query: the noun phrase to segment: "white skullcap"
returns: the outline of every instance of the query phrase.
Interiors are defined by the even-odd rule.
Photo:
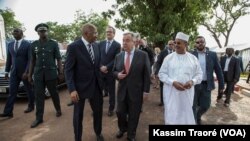
[[[176,36],[176,39],[180,39],[186,41],[187,43],[189,39],[189,35],[185,34],[181,32],[178,32]]]

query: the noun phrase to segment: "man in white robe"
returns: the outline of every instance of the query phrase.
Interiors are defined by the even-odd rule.
[[[164,112],[165,124],[196,124],[194,117],[192,108],[193,104],[194,94],[194,85],[201,83],[202,79],[202,71],[199,62],[195,56],[186,51],[188,46],[188,42],[189,36],[181,32],[179,32],[176,37],[175,41],[176,47],[175,49],[176,51],[167,56],[164,60],[159,72],[159,78],[164,84],[163,91],[164,107],[165,111]]]

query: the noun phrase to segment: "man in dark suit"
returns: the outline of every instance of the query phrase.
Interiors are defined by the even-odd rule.
[[[31,60],[28,77],[30,83],[33,83],[33,79],[32,79],[34,76],[34,89],[35,93],[36,113],[36,117],[35,121],[31,124],[31,128],[36,128],[39,124],[43,123],[44,108],[45,98],[45,88],[47,87],[52,99],[56,112],[56,117],[60,117],[62,115],[61,111],[60,100],[56,86],[57,86],[57,80],[62,81],[63,79],[63,73],[61,57],[58,45],[58,43],[48,37],[48,29],[49,29],[48,25],[44,23],[40,23],[35,27],[35,31],[37,32],[39,36],[39,40],[34,41],[31,45]]]
[[[125,33],[123,36],[123,47],[124,51],[123,51],[116,56],[113,71],[114,75],[119,82],[118,87],[117,107],[117,111],[118,123],[119,131],[116,136],[117,138],[121,138],[126,131],[127,133],[127,139],[130,141],[134,141],[136,134],[136,130],[139,120],[143,99],[145,97],[149,94],[150,86],[150,63],[148,57],[146,53],[135,48],[135,43],[136,39],[134,33]]]
[[[97,137],[97,141],[103,141],[104,139],[101,133],[102,129],[102,117],[103,109],[102,82],[100,68],[100,51],[98,46],[95,42],[98,34],[96,26],[88,23],[83,25],[81,30],[82,32],[82,38],[71,43],[68,47],[67,54],[67,58],[65,64],[65,71],[66,81],[71,98],[74,103],[74,109],[73,122],[75,138],[75,141],[82,141],[82,128],[83,112],[86,98],[88,99],[93,112],[93,118],[94,130]]]
[[[23,32],[21,29],[17,28],[13,30],[13,35],[15,39],[16,40],[10,43],[9,44],[7,50],[7,60],[5,68],[6,73],[5,75],[5,79],[9,79],[9,71],[10,73],[9,94],[4,110],[4,111],[0,116],[1,117],[13,117],[13,115],[14,103],[18,92],[18,88],[21,81],[23,81],[23,83],[26,89],[29,101],[28,108],[23,112],[28,113],[34,110],[34,95],[32,86],[28,83],[27,77],[29,65],[29,58],[30,43],[27,41],[23,39]]]
[[[168,42],[168,46],[163,50],[161,52],[158,56],[156,64],[156,69],[154,73],[155,73],[155,77],[158,79],[159,79],[158,77],[158,73],[160,69],[165,57],[169,54],[173,52],[174,52],[174,47],[175,45],[173,40],[169,40]],[[163,106],[164,105],[163,100],[163,84],[160,80],[160,101],[159,106]]]
[[[101,53],[101,58],[100,69],[102,73],[102,78],[106,88],[107,88],[107,92],[109,96],[109,107],[108,116],[112,116],[115,106],[115,79],[113,75],[112,70],[114,63],[115,56],[121,51],[121,44],[114,40],[115,33],[115,29],[111,26],[108,26],[106,29],[106,34],[107,40],[101,41],[99,44],[100,49]]]
[[[241,56],[239,56],[240,51],[238,50],[235,51],[235,56],[239,61],[240,68],[240,72],[243,72],[244,71],[243,66],[243,61]]]
[[[227,85],[226,84],[226,89],[225,89],[224,93],[226,96],[226,100],[225,98],[224,105],[225,107],[229,107],[231,95],[233,93],[234,89],[234,85],[239,81],[240,75],[240,67],[239,60],[235,57],[233,56],[234,50],[233,48],[227,48],[226,51],[226,55],[223,57],[222,57],[221,61],[220,61],[224,76],[224,80]],[[217,97],[217,102],[221,102],[220,101],[222,98],[223,92],[220,92]]]
[[[198,59],[200,63],[203,74],[201,83],[196,85],[195,88],[195,92],[193,108],[195,118],[198,125],[202,124],[201,123],[201,118],[204,113],[210,108],[211,102],[211,92],[215,87],[214,78],[213,74],[215,71],[218,80],[219,82],[219,91],[222,92],[224,88],[223,73],[217,57],[216,53],[208,50],[206,47],[206,42],[204,37],[199,35],[196,39],[195,43],[195,47],[196,49],[193,53]]]
[[[146,40],[144,39],[140,39],[139,42],[139,49],[147,53],[147,54],[149,58],[150,63],[150,67],[152,67],[154,63],[154,53],[152,49],[148,46]]]

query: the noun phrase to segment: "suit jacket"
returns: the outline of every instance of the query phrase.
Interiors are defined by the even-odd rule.
[[[118,85],[118,96],[117,94],[118,101],[122,101],[125,100],[126,92],[127,90],[129,99],[135,102],[142,102],[143,96],[143,92],[149,92],[150,88],[150,63],[148,57],[146,53],[137,49],[135,49],[133,59],[131,63],[129,72],[127,76],[124,79],[120,80],[118,78],[118,73],[124,70],[124,60],[125,52],[123,51],[116,56],[113,71],[114,75],[118,80],[119,84]]]
[[[243,61],[241,56],[237,57],[237,58],[239,61],[240,68],[240,72],[243,72],[244,71],[243,66]]]
[[[240,67],[239,60],[235,57],[233,55],[229,63],[228,69],[227,76],[223,76],[228,79],[227,80],[227,81],[234,82],[238,82],[240,77]],[[220,61],[223,72],[224,70],[226,61],[227,57],[228,56],[223,56],[225,57],[222,57],[221,61]]]
[[[165,57],[169,54],[168,49],[163,49],[165,50],[161,51],[157,58],[156,67],[155,73],[157,76],[160,69],[162,64]]]
[[[93,63],[90,56],[88,51],[81,38],[68,46],[67,53],[67,57],[65,63],[65,74],[67,86],[70,93],[75,90],[78,92],[79,96],[81,99],[86,98],[90,98],[94,95],[95,91],[95,89],[102,88],[102,81],[100,75],[100,51],[98,45],[94,42],[92,45],[94,52],[95,63],[93,65]]]
[[[112,71],[114,64],[115,57],[119,52],[120,54],[121,48],[121,44],[114,40],[113,41],[107,53],[106,52],[106,46],[107,40],[106,40],[99,42],[99,46],[101,53],[101,61],[100,65],[102,66],[104,66],[102,65],[107,66],[109,74],[110,73],[112,73]]]
[[[8,44],[7,53],[7,58],[5,70],[6,72],[10,72],[11,70],[11,75],[16,75],[21,78],[23,73],[27,70],[28,72],[30,57],[30,50],[31,44],[26,40],[22,40],[22,41],[17,51],[17,53],[14,49],[14,47],[15,41],[11,42]]]
[[[151,48],[147,46],[145,48],[142,44],[141,46],[140,44],[139,49],[146,52],[149,58],[150,64],[151,67],[154,63],[154,52]]]
[[[219,82],[219,89],[224,89],[224,82],[223,73],[221,67],[219,63],[219,61],[215,52],[210,51],[206,49],[206,68],[207,84],[207,90],[213,90],[215,87],[213,72],[215,72],[218,80]],[[196,49],[192,54],[196,56],[199,60],[198,56],[198,52]]]

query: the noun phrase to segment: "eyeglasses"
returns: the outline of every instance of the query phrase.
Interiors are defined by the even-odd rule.
[[[197,41],[195,42],[196,44],[205,43],[203,41]]]

